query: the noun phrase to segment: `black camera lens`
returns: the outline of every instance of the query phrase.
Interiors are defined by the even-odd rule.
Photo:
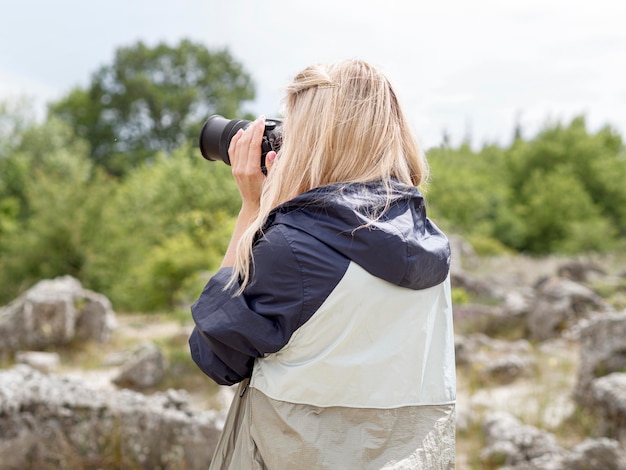
[[[238,119],[229,120],[219,115],[211,115],[203,126],[200,134],[199,145],[202,155],[206,159],[210,161],[216,161],[221,160],[230,166],[230,161],[228,153],[228,148],[232,139],[239,129],[247,127],[250,123],[250,121]]]
[[[239,129],[244,129],[250,125],[251,121],[240,119],[229,120],[219,115],[211,115],[204,124],[200,133],[199,141],[199,145],[202,156],[207,160],[212,161],[216,161],[220,160],[230,166],[228,151],[231,140]],[[265,158],[268,152],[273,151],[278,151],[282,142],[282,121],[278,119],[267,119],[265,123],[265,128],[261,146],[261,157],[260,166],[265,174]]]

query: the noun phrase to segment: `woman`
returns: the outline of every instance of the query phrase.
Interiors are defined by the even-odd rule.
[[[229,149],[233,173],[242,196],[242,206],[222,267],[209,282],[191,310],[197,326],[189,339],[192,355],[199,367],[219,384],[240,384],[211,468],[250,469],[311,469],[454,468],[455,387],[454,348],[449,278],[450,247],[444,234],[426,218],[424,201],[416,187],[427,177],[427,166],[391,86],[385,76],[366,62],[352,60],[307,68],[297,75],[287,90],[280,152],[267,154],[268,178],[259,170],[260,144],[264,127],[264,117],[233,137]]]

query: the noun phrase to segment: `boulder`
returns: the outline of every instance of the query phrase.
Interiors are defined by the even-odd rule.
[[[600,419],[600,434],[620,441],[626,446],[626,373],[620,373],[616,372],[594,380],[592,380],[590,388],[590,398],[588,405],[594,415]]]
[[[463,271],[463,269],[467,268],[471,269],[475,268],[480,264],[480,260],[471,244],[466,241],[462,237],[450,234],[448,236],[451,252],[451,271],[454,273]]]
[[[36,468],[45,470],[63,468],[122,468],[207,469],[219,436],[223,414],[211,411],[194,411],[189,407],[186,392],[171,390],[148,396],[127,389],[118,391],[92,389],[80,380],[42,374],[26,365],[17,365],[10,369],[0,371],[0,461],[4,469]]]
[[[52,346],[65,344],[74,339],[85,340],[108,341],[115,326],[115,316],[109,300],[103,295],[84,289],[78,280],[69,276],[65,276],[41,281],[5,307],[0,308],[0,353],[13,352],[20,350],[39,350]]]
[[[120,386],[129,386],[135,388],[143,389],[155,386],[161,381],[165,374],[166,370],[166,360],[160,348],[155,344],[151,342],[143,342],[133,352],[130,357],[122,366],[119,374],[114,379],[114,383]]]
[[[616,372],[626,371],[626,310],[619,313],[611,313],[591,320],[580,330],[580,348],[579,353],[580,361],[577,382],[574,392],[574,396],[580,405],[585,406],[589,405],[591,384],[596,378]]]
[[[607,274],[603,267],[591,260],[581,259],[573,259],[562,263],[557,269],[557,273],[559,277],[566,278],[576,282],[586,282],[597,278],[606,276]]]
[[[517,468],[536,468],[538,467],[524,466],[536,460],[549,461],[559,461],[567,452],[557,444],[554,435],[530,425],[525,425],[512,415],[505,412],[495,412],[488,415],[483,426],[487,446],[480,452],[481,460],[490,468],[499,468],[504,465],[513,468],[521,464],[523,466]]]
[[[480,298],[499,298],[503,296],[501,291],[495,283],[482,279],[468,272],[461,269],[451,270],[450,274],[451,286],[454,288],[461,288],[473,295]]]
[[[508,384],[520,377],[532,376],[535,371],[536,363],[532,353],[532,347],[528,341],[524,340],[508,341],[496,339],[480,333],[475,333],[467,336],[455,335],[455,353],[457,366],[470,366],[480,380],[485,383],[496,384]]]
[[[488,416],[484,425],[486,444],[480,455],[483,462],[489,468],[498,468],[502,470],[622,470],[626,468],[626,453],[618,441],[606,438],[587,439],[577,445],[569,451],[562,448],[557,444],[554,435],[532,426],[523,424],[516,417],[504,412],[497,412]]]
[[[508,354],[505,356],[496,358],[486,363],[478,372],[482,381],[486,383],[495,383],[502,385],[511,383],[521,377],[525,377],[532,376],[535,371],[536,363],[530,356],[523,356],[516,354]]]
[[[527,327],[530,339],[540,341],[556,337],[564,330],[594,311],[606,311],[607,307],[600,296],[587,287],[568,279],[557,277],[552,277],[542,281],[536,286],[534,295],[535,299],[532,305],[530,305],[527,317]]]
[[[622,470],[626,469],[626,452],[617,441],[605,438],[587,439],[573,448],[571,452],[566,455],[562,462],[562,470],[586,470],[590,469],[607,470]]]
[[[60,357],[59,353],[34,351],[18,351],[15,356],[15,362],[21,364],[26,364],[43,373],[50,373],[58,370],[60,366]]]

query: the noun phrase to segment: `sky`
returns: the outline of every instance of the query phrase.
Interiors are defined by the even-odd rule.
[[[346,59],[364,59],[383,69],[393,85],[424,148],[440,145],[445,132],[454,145],[467,140],[475,147],[492,143],[508,145],[517,124],[529,139],[548,123],[567,123],[576,116],[585,115],[590,132],[609,125],[626,136],[626,2],[622,0],[341,0],[300,1],[296,0],[0,0],[0,100],[29,97],[42,117],[47,103],[65,96],[74,86],[86,87],[94,71],[113,62],[115,50],[142,41],[152,46],[162,41],[175,46],[182,38],[201,43],[211,50],[227,49],[251,76],[256,86],[257,98],[244,109],[256,114],[277,115],[285,86],[298,71],[311,64]]]

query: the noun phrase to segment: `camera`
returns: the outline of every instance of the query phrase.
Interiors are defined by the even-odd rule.
[[[238,130],[247,128],[251,123],[251,121],[240,119],[234,119],[230,120],[218,115],[211,115],[204,124],[201,130],[199,140],[199,145],[202,156],[207,160],[212,161],[221,160],[228,165],[230,165],[230,159],[228,154],[228,150],[231,140]],[[265,159],[268,152],[273,151],[278,151],[282,140],[282,121],[278,119],[272,119],[268,118],[265,122],[265,127],[261,147],[261,161],[260,163],[263,173],[266,173],[265,164]]]

